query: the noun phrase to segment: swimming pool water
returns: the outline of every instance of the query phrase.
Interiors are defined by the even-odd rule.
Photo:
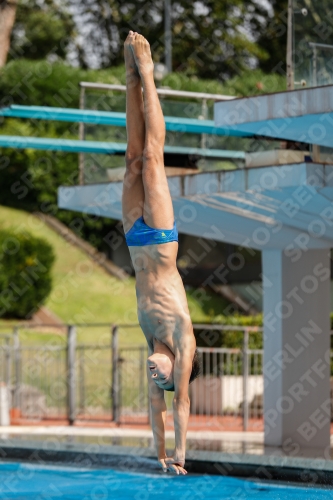
[[[289,500],[303,499],[310,500],[324,500],[333,498],[333,490],[299,487],[255,482],[222,476],[194,475],[181,476],[159,475],[120,472],[110,469],[102,469],[94,470],[52,466],[44,466],[16,463],[0,463],[0,499],[33,500],[59,499],[68,500],[104,500],[115,499],[148,500],[165,500],[169,499],[192,500],[232,500],[236,499]]]

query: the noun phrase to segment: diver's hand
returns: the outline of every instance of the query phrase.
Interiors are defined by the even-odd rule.
[[[178,475],[185,475],[188,473],[187,472],[184,468],[184,461],[182,460],[180,461],[175,458],[177,457],[166,457],[166,458],[158,460],[161,467],[164,472],[170,471],[172,473]]]

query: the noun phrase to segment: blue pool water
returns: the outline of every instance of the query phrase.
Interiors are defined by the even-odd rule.
[[[288,486],[276,484],[260,483],[240,479],[218,476],[208,476],[190,475],[184,476],[158,475],[120,472],[109,469],[98,470],[78,469],[66,467],[43,466],[15,463],[0,463],[0,499],[33,500],[57,499],[70,500],[99,500],[120,499],[143,500],[165,500],[169,499],[192,500],[232,500],[236,499],[289,500],[303,499],[310,500],[333,499],[333,490]]]

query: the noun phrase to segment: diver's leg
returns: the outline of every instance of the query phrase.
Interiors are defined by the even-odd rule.
[[[141,78],[143,88],[144,106],[145,132],[145,142],[143,154],[143,167],[142,176],[145,196],[144,205],[144,218],[146,223],[152,227],[166,229],[172,229],[174,222],[174,215],[172,203],[164,167],[164,160],[163,156],[165,136],[165,123],[154,81],[153,72],[153,63],[148,41],[142,35],[136,35],[131,42],[135,59]]]
[[[140,75],[139,75],[131,47],[131,42],[137,35],[130,30],[124,46],[124,50],[126,73],[126,119],[127,139],[126,162],[126,171],[124,179],[123,188],[122,206],[124,230],[127,232],[136,220],[143,215],[144,193],[142,178],[143,158],[143,154],[145,139],[145,127],[143,107],[143,100]]]

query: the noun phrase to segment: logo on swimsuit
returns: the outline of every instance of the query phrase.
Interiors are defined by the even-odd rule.
[[[162,231],[161,236],[166,237],[165,233],[163,232]]]

